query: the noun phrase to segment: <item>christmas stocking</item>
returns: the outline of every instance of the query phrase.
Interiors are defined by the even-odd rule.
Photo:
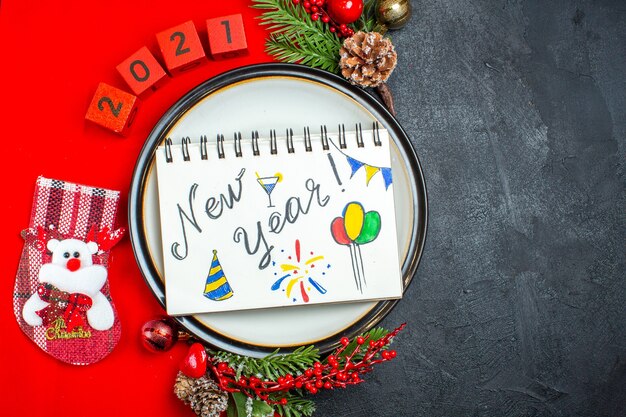
[[[123,236],[124,229],[113,230],[119,198],[119,192],[38,177],[29,227],[21,233],[25,243],[19,265],[14,292],[14,311],[21,330],[42,349],[57,359],[71,364],[86,365],[99,361],[110,353],[119,340],[122,329],[109,293],[107,267],[110,248]]]

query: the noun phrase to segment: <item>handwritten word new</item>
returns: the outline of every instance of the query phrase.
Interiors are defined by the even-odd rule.
[[[183,241],[182,246],[182,251],[180,242],[174,242],[171,247],[171,252],[174,257],[179,260],[183,260],[187,257],[189,248],[188,245],[187,230],[185,224],[188,223],[199,233],[203,232],[196,218],[194,206],[198,184],[193,183],[188,194],[188,205],[189,215],[178,203],[177,205]],[[242,194],[242,178],[245,173],[244,167],[235,178],[236,186],[237,190],[235,191],[232,184],[228,184],[227,191],[228,196],[220,193],[219,200],[212,196],[206,200],[205,207],[205,212],[210,219],[217,219],[223,214],[225,205],[229,210],[233,208],[236,202],[240,201]]]

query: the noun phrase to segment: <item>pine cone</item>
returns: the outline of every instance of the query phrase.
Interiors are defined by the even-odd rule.
[[[389,77],[396,66],[397,62],[397,54],[391,41],[377,32],[358,32],[352,36],[346,38],[340,51],[340,58],[339,65],[343,76],[348,79],[351,83],[365,87],[376,87],[385,82]]]
[[[193,395],[194,387],[194,382],[195,380],[186,376],[182,372],[178,372],[176,380],[174,387],[174,392],[176,396],[186,404],[189,404]]]
[[[176,396],[186,404],[200,417],[219,417],[220,413],[226,410],[228,405],[228,394],[220,389],[214,381],[205,375],[197,379],[188,377],[179,371],[174,387],[174,392]]]

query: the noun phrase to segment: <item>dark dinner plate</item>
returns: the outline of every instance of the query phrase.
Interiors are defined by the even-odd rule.
[[[132,179],[129,198],[129,217],[130,235],[136,259],[147,285],[164,307],[166,299],[164,287],[163,266],[154,157],[156,148],[168,137],[210,135],[223,132],[259,130],[260,135],[272,128],[293,128],[297,131],[304,126],[319,127],[322,123],[331,128],[341,122],[353,127],[357,122],[370,127],[375,120],[389,131],[391,138],[392,167],[394,174],[394,195],[401,267],[405,291],[416,272],[423,250],[427,226],[427,193],[421,166],[407,135],[393,116],[375,99],[365,91],[328,72],[293,64],[263,64],[240,68],[215,77],[194,88],[170,108],[154,127],[139,155]],[[252,356],[262,356],[275,350],[288,351],[302,345],[314,344],[324,353],[334,349],[342,336],[352,337],[373,327],[390,312],[399,300],[289,307],[176,317],[180,324],[197,337],[219,349]]]

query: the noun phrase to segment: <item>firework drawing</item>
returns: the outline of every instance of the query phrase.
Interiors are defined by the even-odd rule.
[[[308,259],[303,261],[300,240],[296,238],[294,256],[288,254],[286,262],[279,265],[279,272],[275,272],[274,275],[281,275],[271,286],[271,291],[277,291],[282,288],[286,296],[296,302],[298,298],[298,290],[302,301],[308,303],[310,300],[309,292],[314,289],[320,294],[326,294],[327,290],[313,277],[326,275],[325,270],[329,269],[331,265],[323,262],[325,256],[317,255],[311,251]],[[285,249],[280,252],[285,252]]]

